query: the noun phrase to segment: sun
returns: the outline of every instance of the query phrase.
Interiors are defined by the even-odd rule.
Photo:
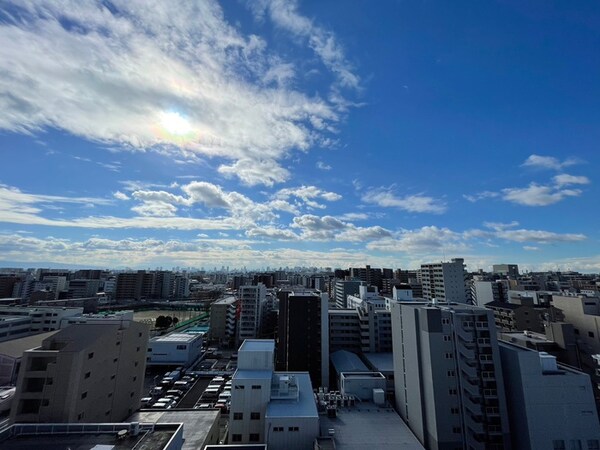
[[[178,136],[184,136],[188,134],[192,131],[192,126],[189,120],[180,114],[176,112],[162,112],[160,122],[163,128],[170,134]]]

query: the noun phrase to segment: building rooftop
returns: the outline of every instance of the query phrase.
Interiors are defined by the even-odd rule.
[[[393,364],[393,352],[383,352],[381,353],[363,353],[363,355],[372,366],[376,370],[382,372],[393,372],[394,369]]]
[[[199,337],[199,333],[183,333],[175,332],[167,335],[155,337],[151,339],[151,342],[172,342],[189,343],[195,341]]]
[[[97,341],[99,337],[105,334],[115,335],[116,331],[122,328],[120,325],[114,322],[104,324],[74,324],[62,329],[55,334],[45,339],[42,345],[42,350],[55,350],[57,346],[53,343],[64,343],[64,346],[60,345],[58,346],[61,350],[74,352],[84,350]]]
[[[333,439],[337,450],[362,450],[367,448],[371,450],[424,450],[424,448],[395,411],[388,407],[381,407],[369,402],[361,402],[357,406],[337,409],[337,417],[331,418],[326,415],[320,415],[321,436],[327,436],[330,430],[334,431]]]
[[[229,296],[217,300],[212,304],[232,304],[236,302],[237,300],[237,298],[233,296]]]
[[[265,351],[274,352],[275,345],[274,340],[266,339],[245,339],[241,346],[239,348],[238,353],[244,351],[262,352]]]
[[[215,423],[219,421],[220,415],[220,410],[195,410],[168,410],[140,411],[131,416],[127,421],[145,423],[182,423],[184,443],[181,450],[192,450],[201,449],[205,443]]]
[[[33,349],[41,346],[44,339],[48,338],[58,332],[58,330],[42,333],[11,340],[0,343],[0,354],[15,358],[21,357],[26,350]]]
[[[131,423],[117,424],[17,424],[12,426],[0,433],[0,447],[4,450],[30,450],[36,448],[44,448],[44,450],[131,450],[135,449],[154,450],[162,450],[166,449],[171,439],[179,430],[182,424],[164,424],[146,429],[142,429],[136,437],[130,431]]]
[[[282,372],[274,374],[275,376],[290,375],[294,376],[299,390],[297,399],[283,399],[271,400],[267,407],[266,417],[317,417],[318,413],[311,382],[309,372]]]
[[[331,354],[330,357],[331,362],[333,365],[335,370],[338,374],[344,372],[364,372],[369,370],[367,367],[356,354],[349,351],[344,350],[340,350]]]
[[[270,370],[261,370],[241,369],[237,369],[233,377],[234,380],[244,380],[267,379],[271,379],[273,372]]]

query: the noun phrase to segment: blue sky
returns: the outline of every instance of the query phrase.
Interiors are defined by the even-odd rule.
[[[424,262],[464,256],[470,270],[489,269],[492,263],[518,263],[523,269],[600,271],[598,180],[600,129],[600,6],[597,2],[495,1],[242,1],[155,2],[145,1],[63,2],[0,2],[0,263],[26,265],[43,262],[100,267],[206,267],[353,266],[364,265],[413,268]]]

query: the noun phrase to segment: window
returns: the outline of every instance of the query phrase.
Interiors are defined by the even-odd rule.
[[[87,371],[89,372],[85,373],[84,378],[86,379],[90,378],[91,374],[91,372]]]
[[[232,442],[241,442],[242,438],[242,435],[240,434],[232,434]]]
[[[260,420],[260,412],[251,412],[250,419],[253,420]]]
[[[445,353],[445,358],[447,359],[451,359],[453,358],[453,354],[451,353]]]
[[[444,335],[443,338],[444,341],[447,342],[451,341],[451,336],[447,335]]]
[[[176,346],[177,350],[185,350],[187,349],[187,345],[178,345]]]
[[[588,335],[590,338],[594,338],[594,333],[590,331],[589,330]]]
[[[107,397],[110,398],[114,395],[113,394],[112,392],[110,393],[108,393]]]
[[[456,434],[460,434],[462,430],[461,431],[461,427],[453,427],[452,432]]]
[[[113,374],[110,379],[113,380],[115,379],[116,375]]]
[[[85,399],[87,396],[87,392],[85,392],[81,394],[81,399]]]
[[[243,385],[235,385],[235,389],[238,390],[242,390],[246,387]]]
[[[570,445],[571,450],[582,450],[581,440],[572,440],[570,441],[571,447]]]
[[[459,413],[459,408],[451,408],[451,414],[456,415],[460,414]]]
[[[453,370],[448,370],[447,372],[447,376],[450,377],[455,377],[456,375],[455,371]]]
[[[292,432],[296,432],[299,431],[299,427],[295,426],[296,427],[288,427],[288,431]]]
[[[574,328],[573,330],[575,335],[579,335],[580,334],[579,329]]]
[[[233,420],[243,420],[243,413],[241,412],[234,412],[233,415]]]
[[[119,346],[121,342],[119,341],[117,341],[116,344],[116,346]]]
[[[139,352],[140,351],[140,347],[137,347],[136,350],[136,352]]]
[[[455,389],[449,389],[449,394],[452,395],[457,395],[457,390]]]
[[[142,337],[142,333],[140,333],[142,332],[138,333],[138,337]]]
[[[249,436],[249,442],[259,442],[260,438],[260,435],[257,433],[250,433]]]
[[[84,413],[83,412],[79,414],[78,415],[78,420],[80,420],[84,417]]]
[[[273,430],[275,432],[282,432],[284,431],[284,427],[274,427]]]
[[[261,386],[259,385],[252,385],[252,389],[254,390],[261,389]]]
[[[92,359],[94,355],[94,353],[92,352],[88,354],[88,359]]]
[[[132,382],[133,381],[134,383],[137,379],[137,376],[133,376]]]
[[[565,441],[563,440],[553,440],[553,450],[566,450],[565,443]]]
[[[588,450],[600,450],[600,441],[596,439],[592,439],[587,441]]]

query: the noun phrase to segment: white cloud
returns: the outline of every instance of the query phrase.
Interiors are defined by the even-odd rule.
[[[539,247],[533,246],[523,246],[523,249],[527,251],[538,251],[539,249]]]
[[[126,194],[120,191],[117,191],[113,193],[113,197],[119,200],[121,200],[125,201],[131,199]]]
[[[444,251],[457,252],[465,252],[468,248],[462,235],[447,228],[441,228],[434,226],[426,226],[419,229],[401,231],[396,238],[385,239],[367,244],[368,249],[384,252],[399,252],[425,254],[433,252],[439,253]]]
[[[184,1],[114,0],[111,4],[71,0],[38,2],[33,0],[23,0],[0,25],[0,94],[0,129],[23,133],[35,133],[50,126],[92,140],[137,150],[155,149],[162,152],[183,154],[186,160],[200,154],[230,161],[218,167],[221,174],[238,177],[247,185],[270,184],[286,180],[290,173],[278,164],[293,150],[307,150],[315,144],[327,144],[328,135],[348,107],[340,99],[317,94],[305,94],[287,82],[294,77],[293,61],[284,61],[269,48],[264,40],[255,35],[246,35],[226,22],[222,9],[215,1],[190,2]],[[298,16],[295,5],[273,3],[268,10],[276,24],[307,38],[307,43],[343,85],[355,87],[359,80],[349,69],[340,47],[331,33],[309,21],[297,28]],[[119,170],[120,166],[110,163],[110,170]]]
[[[586,238],[585,234],[567,233],[563,234],[541,230],[517,229],[512,229],[508,230],[502,230],[494,232],[496,237],[504,240],[516,242],[530,242],[542,244],[546,244],[564,242],[576,242],[585,240]]]
[[[314,199],[320,199],[331,202],[341,200],[342,196],[336,193],[323,190],[315,186],[303,186],[293,188],[284,188],[275,193],[274,197],[278,199],[282,199],[286,200],[292,197],[300,199],[309,207],[312,208],[324,209],[325,205],[319,203]]]
[[[293,218],[292,228],[297,228],[301,230],[301,238],[307,240],[321,241],[330,240],[356,242],[368,241],[391,237],[392,233],[388,230],[380,226],[362,227],[357,227],[353,224],[343,221],[331,216],[325,216],[321,217],[313,215],[308,214]]]
[[[562,161],[555,157],[532,154],[525,161],[521,166],[543,169],[560,170],[566,167],[574,165],[580,162],[578,159],[573,158],[569,158]]]
[[[326,171],[328,171],[332,169],[332,166],[325,163],[321,161],[319,161],[316,163],[316,167],[321,170]]]
[[[471,195],[466,194],[462,196],[467,200],[474,203],[475,202],[482,200],[491,198],[495,198],[499,196],[499,193],[490,191],[485,191]]]
[[[267,14],[276,26],[302,39],[307,40],[309,45],[327,68],[336,75],[340,84],[346,87],[358,88],[360,83],[359,77],[353,73],[353,68],[345,58],[344,51],[336,39],[333,33],[317,25],[311,20],[299,13],[297,1],[293,0],[251,0],[247,3],[257,18],[262,19]]]
[[[568,197],[575,197],[581,195],[582,191],[578,189],[560,189],[552,186],[540,185],[532,182],[528,187],[522,188],[506,188],[502,190],[504,200],[527,206],[547,206],[561,201]]]
[[[581,185],[586,185],[590,183],[590,181],[587,177],[583,176],[576,176],[568,174],[560,174],[553,177],[554,184],[559,187],[576,184]]]
[[[256,237],[263,237],[271,239],[280,240],[298,240],[299,236],[290,230],[273,227],[254,227],[246,231],[246,235],[251,238]]]
[[[443,213],[448,209],[442,201],[428,196],[420,195],[410,195],[402,197],[395,196],[390,190],[382,189],[374,189],[366,192],[362,197],[362,201],[384,207],[393,207],[410,212],[421,213],[430,213],[439,214]]]

